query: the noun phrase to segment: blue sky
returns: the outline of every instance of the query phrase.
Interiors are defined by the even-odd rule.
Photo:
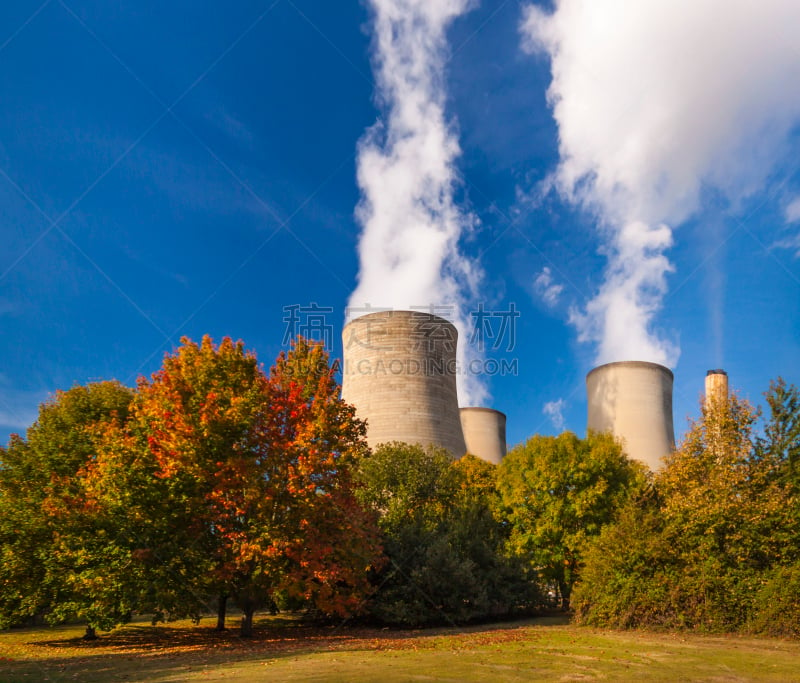
[[[265,0],[233,3],[18,0],[0,6],[0,235],[0,441],[31,424],[39,403],[55,390],[94,380],[115,378],[127,384],[154,371],[183,335],[242,338],[267,366],[282,348],[288,307],[323,306],[333,331],[333,356],[341,356],[340,330],[348,300],[358,284],[358,247],[363,225],[354,214],[364,192],[357,179],[360,139],[392,109],[378,94],[374,12],[356,1]],[[618,74],[606,47],[596,59],[598,90],[587,92],[564,56],[587,49],[571,0],[553,22],[515,1],[487,0],[464,7],[446,23],[436,95],[442,98],[448,131],[460,146],[452,161],[452,202],[469,227],[460,233],[457,253],[481,272],[476,291],[463,296],[465,310],[520,311],[510,339],[484,356],[516,364],[516,375],[482,377],[491,406],[507,413],[510,444],[536,433],[558,433],[564,427],[583,434],[586,417],[584,376],[599,358],[609,331],[593,334],[586,315],[612,278],[607,269],[621,251],[631,206],[654,225],[669,223],[672,243],[630,257],[637,266],[661,255],[672,265],[653,276],[639,322],[649,337],[642,358],[664,348],[675,373],[675,426],[679,435],[696,408],[706,369],[724,367],[734,387],[755,403],[777,375],[800,384],[800,109],[787,75],[798,73],[798,55],[781,53],[768,21],[731,22],[730,31],[753,30],[750,51],[767,57],[751,75],[710,38],[696,54],[698,69],[674,70],[691,50],[673,48],[635,73]],[[626,99],[626,83],[652,76],[672,84],[669,93],[642,93],[627,110],[636,114],[639,101],[684,104],[658,109],[671,121],[693,121],[654,129],[630,158],[602,147],[618,113],[597,110],[585,121],[568,104]],[[609,42],[623,53],[631,33],[652,28],[652,17],[642,16]],[[661,148],[686,150],[686,156],[658,155],[646,146],[657,139]],[[718,94],[703,80],[704,64],[713,65]],[[559,66],[559,90],[547,98],[554,66]],[[787,23],[775,2],[766,4],[778,25]],[[576,149],[595,149],[597,157],[577,161]],[[611,336],[636,338],[623,324]],[[604,178],[617,179],[610,192],[601,184]],[[656,180],[645,186],[632,179],[651,176]],[[570,171],[583,180],[570,187]]]

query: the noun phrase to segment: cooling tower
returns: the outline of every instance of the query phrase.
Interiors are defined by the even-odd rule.
[[[710,403],[722,400],[726,400],[728,396],[728,377],[726,372],[721,369],[714,369],[707,372],[705,383],[705,400]]]
[[[468,407],[460,409],[460,419],[467,452],[494,464],[499,464],[506,453],[506,417],[504,413],[493,409],[480,407]]]
[[[667,368],[654,363],[635,361],[607,363],[590,371],[586,378],[588,403],[588,414],[587,429],[593,431],[609,431],[622,440],[627,456],[645,463],[651,470],[659,470],[663,465],[661,459],[674,449],[674,438],[672,408],[673,373]]]
[[[357,416],[367,421],[367,440],[371,448],[383,442],[396,441],[445,447],[457,459],[466,453],[458,406],[456,382],[456,355],[457,331],[453,325],[440,317],[425,313],[409,311],[374,312],[352,320],[343,330],[344,365],[343,370],[342,399],[355,406]]]

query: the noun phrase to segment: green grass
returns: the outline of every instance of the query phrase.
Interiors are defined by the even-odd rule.
[[[0,632],[0,682],[5,683],[52,681],[104,682],[109,681],[382,681],[525,681],[538,680],[681,681],[800,681],[800,643],[795,641],[640,632],[604,631],[573,626],[557,616],[521,622],[464,628],[408,631],[310,627],[289,619],[263,619],[255,638],[242,641],[234,629],[219,635],[209,625],[196,626],[186,621],[153,627],[143,623],[128,625],[91,642],[81,641],[82,627],[22,629]]]

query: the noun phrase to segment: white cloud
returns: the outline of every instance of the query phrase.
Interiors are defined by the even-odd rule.
[[[785,223],[790,224],[800,221],[800,195],[789,202],[784,211]]]
[[[778,248],[793,251],[796,258],[800,258],[800,232],[796,234],[781,238],[773,243],[771,248]],[[784,210],[784,217],[786,226],[791,226],[800,221],[800,195],[791,200],[786,206]]]
[[[559,398],[558,400],[545,403],[542,411],[551,421],[551,422],[556,430],[563,431],[565,425],[565,421],[563,415],[563,411],[566,405],[563,398]]]
[[[794,254],[795,258],[800,258],[800,234],[796,234],[776,241],[772,246],[779,248],[796,252]]]
[[[549,306],[555,306],[558,302],[561,294],[565,286],[554,282],[550,267],[545,266],[537,276],[534,281],[534,292]]]
[[[598,342],[598,362],[636,358],[674,365],[679,350],[653,332],[653,323],[666,291],[666,275],[672,270],[665,253],[672,243],[671,229],[700,209],[705,188],[714,188],[734,202],[759,189],[778,160],[791,154],[786,143],[792,127],[800,120],[800,88],[788,86],[800,81],[800,58],[796,28],[800,23],[800,4],[793,0],[766,0],[758,4],[740,0],[673,0],[669,2],[614,0],[559,0],[552,16],[532,5],[526,7],[521,28],[525,50],[545,52],[551,60],[552,82],[547,94],[558,126],[560,161],[552,180],[563,196],[594,214],[607,247],[608,265],[604,284],[585,310],[572,315],[582,340]]]
[[[454,191],[460,181],[455,165],[460,149],[453,121],[445,115],[444,71],[448,52],[446,30],[451,21],[468,9],[469,0],[371,0],[373,15],[373,65],[377,86],[377,99],[384,111],[384,118],[367,131],[358,146],[357,178],[363,197],[355,213],[362,227],[359,248],[360,267],[357,286],[348,304],[356,310],[368,306],[398,309],[446,305],[459,312],[453,320],[465,340],[469,329],[465,318],[464,291],[474,293],[481,273],[477,267],[459,251],[459,239],[477,223],[474,216],[461,210],[454,201]],[[459,400],[470,405],[479,405],[486,393],[469,375],[459,374]],[[458,344],[462,362],[469,350],[467,343]]]

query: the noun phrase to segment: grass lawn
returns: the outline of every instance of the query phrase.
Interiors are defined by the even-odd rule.
[[[404,631],[304,626],[290,619],[267,618],[257,622],[258,630],[254,639],[240,640],[234,627],[224,634],[213,631],[211,619],[200,627],[184,621],[165,625],[133,624],[102,635],[98,641],[81,642],[82,627],[32,628],[0,632],[0,682],[5,683],[51,681],[103,682],[108,681],[342,681],[391,683],[398,681],[528,681],[537,680],[682,681],[800,681],[800,642],[736,637],[714,637],[683,634],[603,631],[572,626],[562,617],[545,617],[519,622],[462,628]]]

